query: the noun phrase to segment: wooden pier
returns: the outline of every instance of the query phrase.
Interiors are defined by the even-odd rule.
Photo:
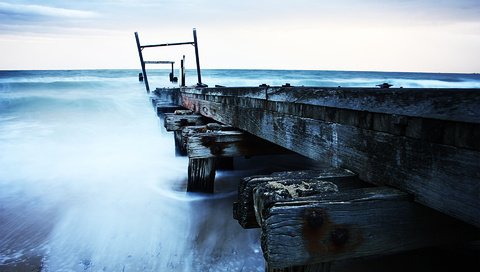
[[[261,228],[263,249],[268,271],[329,271],[331,261],[373,255],[390,253],[430,246],[473,240],[480,238],[480,90],[472,89],[342,88],[316,88],[287,86],[273,87],[263,85],[258,87],[229,88],[183,87],[156,90],[152,95],[158,112],[163,115],[165,127],[174,132],[178,154],[189,156],[188,191],[214,192],[215,171],[220,160],[234,157],[294,152],[332,167],[324,170],[277,173],[267,176],[245,177],[239,185],[238,199],[233,208],[234,217],[245,228]],[[164,114],[173,105],[184,109]]]
[[[375,88],[309,87],[285,85],[277,88],[263,84],[257,87],[222,87],[208,88],[201,80],[197,36],[194,28],[192,42],[141,45],[137,32],[135,34],[146,90],[150,92],[144,64],[167,63],[172,65],[171,82],[173,77],[173,61],[143,61],[142,50],[146,48],[188,44],[195,47],[198,82],[194,87],[185,87],[185,72],[182,59],[180,88],[157,88],[151,95],[156,112],[164,121],[165,128],[174,134],[177,156],[189,156],[187,192],[214,193],[216,169],[233,169],[233,157],[247,157],[260,155],[297,153],[329,167],[321,169],[272,173],[268,175],[244,177],[239,183],[237,201],[232,205],[233,216],[243,228],[261,228],[261,244],[268,272],[330,271],[332,261],[393,253],[426,247],[480,240],[480,89],[418,89],[394,88],[388,83],[380,84]]]

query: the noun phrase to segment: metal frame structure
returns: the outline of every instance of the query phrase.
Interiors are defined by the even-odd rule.
[[[167,46],[188,45],[193,45],[195,49],[196,66],[197,70],[198,81],[197,86],[201,87],[205,87],[208,85],[203,84],[201,80],[201,74],[199,57],[197,36],[195,27],[193,30],[193,42],[166,43],[162,44],[142,45],[140,43],[139,37],[137,32],[135,32],[135,36],[138,52],[145,84],[146,90],[148,92],[150,92],[150,88],[149,86],[148,79],[146,71],[146,64],[172,64],[172,75],[173,73],[173,67],[174,61],[144,61],[142,51],[146,48],[163,47]],[[185,83],[183,67],[184,59],[182,59],[182,81],[181,83],[183,87]]]

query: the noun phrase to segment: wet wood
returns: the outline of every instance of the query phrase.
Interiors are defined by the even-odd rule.
[[[215,158],[198,158],[196,159],[190,158],[188,168],[188,175],[187,192],[193,192],[214,193],[214,181],[216,172],[215,169]]]
[[[228,124],[313,159],[329,163],[333,166],[350,169],[359,174],[360,179],[379,185],[387,184],[412,194],[418,202],[474,225],[480,228],[480,140],[480,91],[464,89],[394,89],[342,88],[304,88],[300,87],[276,88],[266,86],[257,88],[226,88],[186,89],[181,91],[179,98],[183,106],[222,123]]]
[[[185,141],[182,135],[182,130],[176,130],[172,132],[174,133],[175,152],[175,155],[178,156],[186,156],[188,155]]]
[[[478,229],[428,208],[413,202],[410,196],[398,190],[387,187],[375,187],[324,192],[306,197],[296,197],[288,194],[284,188],[276,183],[269,182],[257,186],[254,191],[255,208],[262,228],[261,243],[265,258],[270,268],[283,268],[379,254],[386,254],[425,247],[458,242],[478,238]],[[321,186],[332,187],[328,182]]]
[[[176,110],[180,110],[185,109],[184,107],[173,104],[159,103],[157,103],[156,106],[156,111],[158,116],[161,116],[166,113],[172,113],[176,111]]]
[[[227,104],[235,104],[231,102],[238,98],[246,98],[250,100],[265,100],[271,102],[280,102],[286,104],[273,104],[286,106],[283,110],[291,110],[300,105],[313,106],[318,109],[334,108],[402,116],[406,116],[472,123],[480,123],[480,96],[477,89],[469,89],[399,88],[382,89],[376,88],[357,88],[293,87],[267,87],[212,88],[198,89],[190,88],[181,90],[181,99],[185,105],[185,96],[196,97],[203,96],[202,100]],[[299,110],[307,112],[309,108]]]
[[[197,126],[206,124],[209,121],[201,115],[197,114],[191,114],[191,111],[185,111],[177,110],[173,113],[164,113],[164,125],[167,131],[177,131],[181,130],[184,126]]]
[[[294,171],[280,172],[269,175],[247,177],[241,180],[238,191],[238,200],[234,203],[233,216],[243,228],[256,228],[260,227],[256,220],[253,199],[253,190],[259,185],[269,182],[274,182],[279,181],[290,184],[300,184],[303,182],[330,181],[335,182],[336,186],[342,188],[355,188],[366,187],[368,185],[359,181],[356,174],[346,169],[334,168],[327,168],[329,169],[314,170]]]
[[[194,133],[188,136],[187,145],[187,153],[190,158],[227,157],[249,156],[273,154],[284,154],[292,152],[259,138],[237,130],[226,131],[216,130],[209,130],[202,133]]]

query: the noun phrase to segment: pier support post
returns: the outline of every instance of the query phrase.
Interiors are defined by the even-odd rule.
[[[181,61],[181,69],[180,76],[181,78],[180,87],[184,87],[186,86],[185,79],[185,66],[184,68],[185,62],[185,55],[183,55],[183,57]]]
[[[190,158],[188,168],[188,177],[187,192],[195,192],[214,193],[214,182],[216,169],[215,168],[215,158],[202,158],[196,159]]]
[[[184,140],[182,137],[182,130],[178,130],[174,131],[175,152],[175,155],[178,156],[187,156],[187,151],[185,143],[184,145]]]

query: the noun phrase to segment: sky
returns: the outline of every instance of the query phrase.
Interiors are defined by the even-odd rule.
[[[142,44],[151,44],[193,41],[192,29],[197,28],[201,68],[327,70],[437,72],[480,73],[480,0],[329,0],[244,0],[240,1],[208,0],[97,0],[70,1],[64,0],[30,1],[16,1],[0,0],[0,70],[25,69],[89,69],[140,68],[134,36],[134,32],[138,32]],[[164,48],[147,48],[143,50],[145,60],[169,60],[178,62],[184,54],[188,68],[194,68],[195,62],[193,45]]]

